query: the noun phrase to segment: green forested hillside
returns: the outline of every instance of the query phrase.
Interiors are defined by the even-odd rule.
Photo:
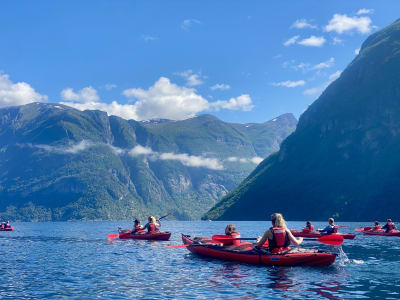
[[[300,118],[296,131],[282,143],[280,151],[268,157],[237,187],[205,215],[206,219],[239,220],[260,220],[268,218],[269,214],[277,211],[282,212],[289,220],[303,220],[307,219],[320,220],[333,216],[340,220],[370,220],[400,217],[400,47],[400,19],[393,24],[370,36],[363,44],[359,54],[342,73],[307,110]]]
[[[251,160],[257,157],[264,157],[278,149],[281,141],[294,130],[297,120],[288,114],[263,124],[229,124],[207,114],[183,121],[164,120],[145,122],[128,121],[99,111],[80,111],[59,104],[33,103],[27,105],[0,109],[0,217],[15,220],[77,220],[142,218],[149,214],[160,215],[170,210],[177,210],[174,216],[180,219],[197,219],[245,177],[257,165]],[[265,136],[265,145],[261,142]]]

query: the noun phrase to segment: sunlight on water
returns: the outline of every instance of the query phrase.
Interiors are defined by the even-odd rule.
[[[302,247],[317,249],[338,253],[337,261],[331,267],[274,267],[256,266],[203,258],[191,254],[185,248],[167,249],[166,245],[181,245],[180,232],[196,236],[209,236],[222,233],[227,222],[187,222],[167,221],[162,223],[164,229],[173,233],[170,242],[156,242],[114,239],[111,243],[107,239],[107,234],[116,232],[117,226],[130,227],[132,223],[126,222],[20,223],[15,223],[16,232],[0,232],[0,252],[9,254],[0,257],[0,267],[3,272],[3,276],[0,282],[0,299],[31,299],[35,298],[58,299],[91,299],[96,298],[119,299],[151,299],[155,298],[172,299],[298,299],[377,298],[398,299],[400,287],[399,238],[393,237],[369,237],[358,234],[355,240],[345,240],[343,247],[334,247],[311,241],[303,243]],[[260,236],[268,226],[267,222],[234,222],[240,230],[243,236],[250,237]],[[353,232],[360,224],[347,223],[348,227],[342,232]],[[302,228],[303,222],[287,222],[291,228]]]

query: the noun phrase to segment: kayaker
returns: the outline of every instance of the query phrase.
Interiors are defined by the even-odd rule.
[[[375,220],[373,230],[375,231],[379,231],[383,228],[379,225],[379,223],[380,222],[376,221]]]
[[[312,221],[307,221],[306,224],[305,229],[304,227],[302,231],[305,232],[312,232],[314,231],[314,227],[311,222]]]
[[[324,233],[329,234],[336,233],[334,232],[338,229],[334,228],[336,227],[334,223],[334,219],[333,218],[329,218],[328,222],[329,224],[323,229],[321,229],[317,230],[321,233]]]
[[[139,223],[142,223],[137,219],[134,220],[134,225],[132,231],[132,233],[138,233],[143,232],[143,226]]]
[[[10,222],[8,220],[5,225],[6,230],[7,228],[11,228]]]
[[[148,222],[144,227],[143,229],[148,231],[150,233],[154,233],[158,231],[159,231],[158,228],[159,226],[160,228],[161,224],[160,220],[156,220],[154,216],[149,216],[148,218]]]
[[[386,233],[391,232],[393,230],[397,229],[395,225],[394,224],[391,219],[387,219],[387,223],[381,228],[384,229]]]
[[[283,217],[280,213],[275,213],[271,215],[271,219],[272,227],[267,230],[264,234],[262,238],[258,238],[255,248],[260,249],[268,239],[269,251],[272,253],[278,253],[287,251],[291,250],[289,246],[291,242],[297,246],[301,244],[304,238],[295,238],[291,232],[286,226],[285,221]]]
[[[227,245],[231,244],[235,246],[239,246],[241,242],[240,238],[240,234],[237,230],[235,225],[231,224],[228,224],[225,229],[225,234],[226,236],[230,236],[232,237],[232,241],[229,243],[225,242],[225,245]]]
[[[0,228],[3,229],[5,229],[5,222],[1,222]]]

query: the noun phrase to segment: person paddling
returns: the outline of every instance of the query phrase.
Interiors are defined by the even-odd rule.
[[[264,234],[262,238],[258,238],[255,248],[260,249],[268,239],[269,251],[272,253],[279,253],[289,251],[291,248],[288,246],[292,243],[297,246],[301,244],[304,238],[295,238],[291,232],[286,226],[285,221],[283,217],[280,213],[275,213],[271,215],[271,219],[272,227],[267,230]]]
[[[132,231],[130,232],[135,233],[140,233],[144,232],[143,227],[140,223],[142,223],[137,219],[134,220],[134,225]]]
[[[323,229],[321,229],[317,230],[321,233],[331,234],[336,232],[337,230],[337,228],[334,223],[334,219],[333,218],[329,218],[328,222],[329,224]]]
[[[156,220],[154,216],[149,216],[148,219],[148,223],[144,226],[143,230],[146,230],[147,228],[148,233],[154,233],[160,230],[157,228],[161,226],[160,220]]]
[[[390,232],[396,229],[397,229],[395,225],[394,224],[391,219],[387,219],[387,223],[381,228],[384,229],[386,233]]]
[[[377,220],[376,222],[375,220],[373,230],[375,231],[379,231],[383,229],[382,228]]]
[[[308,221],[307,220],[306,225],[303,229],[302,231],[305,232],[312,232],[314,231],[314,227],[311,222],[312,221]]]

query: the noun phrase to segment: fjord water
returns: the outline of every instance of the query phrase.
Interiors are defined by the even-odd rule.
[[[0,269],[2,273],[0,284],[0,298],[5,299],[106,299],[269,299],[290,298],[299,299],[310,298],[315,299],[322,298],[373,298],[398,299],[400,295],[400,237],[371,237],[358,234],[355,240],[345,240],[341,253],[334,265],[327,267],[264,267],[200,258],[190,253],[185,248],[168,249],[164,246],[181,244],[180,232],[196,236],[209,236],[223,232],[226,222],[190,221],[164,221],[162,229],[173,233],[170,242],[157,242],[115,239],[112,243],[107,241],[107,234],[116,232],[116,227],[131,227],[131,222],[64,222],[14,223],[15,232],[0,232]],[[243,237],[254,237],[261,234],[269,224],[265,222],[235,222]],[[302,245],[309,247],[341,252],[340,249],[314,242],[307,242]],[[340,231],[354,233],[354,229],[370,223],[341,223],[348,226]],[[300,229],[305,222],[288,222],[289,227]],[[315,222],[316,227],[322,227],[324,223]]]

